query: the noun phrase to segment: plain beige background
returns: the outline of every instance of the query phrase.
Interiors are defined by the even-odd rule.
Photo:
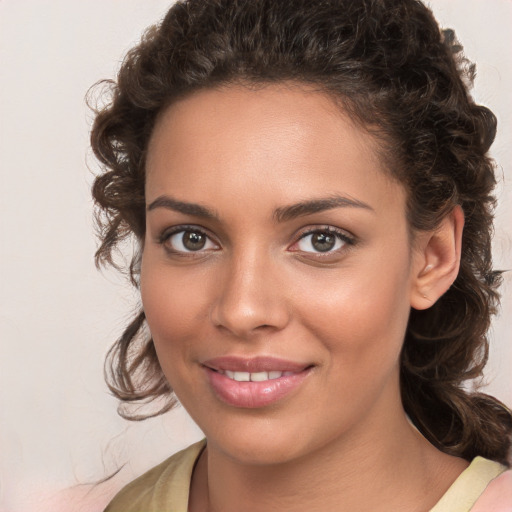
[[[111,342],[118,336],[137,302],[137,296],[113,272],[98,273],[92,264],[95,247],[89,189],[96,165],[87,148],[91,120],[83,99],[87,90],[96,80],[113,76],[125,51],[137,41],[143,29],[163,16],[171,2],[160,0],[91,0],[82,3],[63,0],[0,0],[0,258],[2,271],[0,281],[0,512],[59,511],[99,511],[120,485],[202,435],[182,410],[142,423],[130,424],[116,416],[116,401],[107,393],[102,374],[103,357]],[[498,113],[500,131],[492,152],[499,164],[499,204],[495,242],[495,268],[512,269],[512,102],[510,92],[512,80],[511,36],[512,0],[431,0],[431,4],[442,25],[455,28],[469,58],[477,63],[476,99]],[[512,334],[512,271],[505,275],[502,312],[493,325],[493,346],[487,374],[488,390],[512,406]],[[119,474],[107,484],[94,487],[82,485],[100,478],[127,462]]]

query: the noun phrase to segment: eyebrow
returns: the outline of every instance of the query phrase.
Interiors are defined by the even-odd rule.
[[[160,196],[147,206],[147,211],[151,211],[157,208],[164,208],[188,215],[211,219],[218,219],[218,215],[213,211],[206,207],[198,204],[176,200],[168,196]]]
[[[298,217],[305,216],[315,213],[342,207],[351,207],[364,209],[375,212],[371,206],[359,200],[343,196],[335,195],[326,198],[322,198],[304,201],[288,206],[277,208],[274,213],[274,218],[279,222],[283,222],[291,220]]]
[[[369,205],[359,200],[344,196],[336,195],[325,198],[322,198],[304,201],[290,205],[277,208],[273,214],[274,219],[279,223],[288,221],[303,216],[309,215],[323,211],[344,207],[351,207],[363,209],[374,212],[374,209]],[[151,211],[157,208],[164,208],[188,215],[204,218],[218,220],[219,217],[216,212],[204,206],[199,204],[176,200],[168,196],[160,196],[147,206],[147,211]]]

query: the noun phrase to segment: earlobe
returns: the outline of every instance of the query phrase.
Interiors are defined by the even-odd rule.
[[[414,276],[411,293],[411,307],[419,310],[428,309],[448,290],[455,280],[458,274],[460,263],[462,240],[462,235],[464,223],[464,216],[461,206],[456,206],[449,214],[445,216],[436,230],[428,233],[421,233],[419,246],[416,250],[414,265]]]

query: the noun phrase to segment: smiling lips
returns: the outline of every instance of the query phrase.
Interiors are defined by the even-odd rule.
[[[218,398],[229,405],[244,408],[257,408],[272,404],[289,394],[301,384],[310,372],[312,366],[292,362],[269,357],[260,357],[249,359],[240,358],[232,356],[228,356],[213,359],[203,362],[203,366],[207,374],[211,387]]]

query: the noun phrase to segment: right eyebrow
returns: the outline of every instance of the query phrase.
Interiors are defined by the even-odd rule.
[[[164,208],[188,215],[211,219],[218,219],[218,215],[213,211],[206,207],[199,204],[181,201],[176,200],[168,196],[160,196],[149,204],[146,209],[148,212],[158,208]]]

